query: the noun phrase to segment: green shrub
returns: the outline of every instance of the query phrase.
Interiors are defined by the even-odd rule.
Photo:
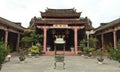
[[[0,41],[0,64],[4,63],[6,55],[7,56],[10,52],[10,48],[9,50],[8,45],[7,47],[3,41]]]
[[[34,45],[33,46],[29,48],[29,52],[31,52],[33,54],[38,54],[40,51],[39,47]]]
[[[120,39],[118,42],[118,45],[116,49],[114,48],[110,45],[109,48],[110,59],[116,60],[116,61],[120,62]]]
[[[79,45],[82,50],[87,52],[91,52],[95,50],[96,44],[97,41],[98,43],[98,39],[96,38],[90,38],[88,39],[84,39],[79,42]]]
[[[85,47],[84,49],[83,47],[83,51],[87,53],[92,52],[96,49],[92,48]]]
[[[26,49],[20,49],[19,51],[19,55],[22,56],[27,55],[28,54],[28,50]]]

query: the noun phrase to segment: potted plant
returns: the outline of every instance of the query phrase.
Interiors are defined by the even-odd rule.
[[[0,41],[0,71],[2,67],[3,62],[4,64],[5,58],[10,52],[10,50],[8,46],[2,41]]]
[[[101,49],[99,53],[99,58],[97,58],[98,62],[98,64],[103,64],[103,60],[104,61],[102,49]]]
[[[71,46],[71,52],[74,52],[74,46]]]
[[[47,52],[49,52],[51,48],[48,44],[47,48]]]
[[[38,55],[40,51],[39,46],[35,45],[34,45],[28,49],[30,53],[34,56]]]
[[[85,47],[84,49],[83,47],[83,50],[88,57],[91,57],[92,56],[92,52],[96,49],[92,48]]]
[[[24,63],[25,59],[26,59],[25,54],[28,52],[24,49],[20,49],[19,54],[20,55],[19,58],[20,62],[23,63]]]
[[[84,39],[79,42],[80,44],[79,43],[81,50],[82,52],[83,50],[83,54],[87,55],[88,57],[92,56],[93,51],[95,51],[95,45],[96,47],[95,43],[99,41],[95,38],[90,38],[88,39]]]

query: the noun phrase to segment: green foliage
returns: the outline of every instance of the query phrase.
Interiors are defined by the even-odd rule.
[[[92,48],[85,47],[84,49],[83,47],[83,51],[87,53],[88,53],[92,52],[96,49]]]
[[[88,46],[86,46],[88,42],[89,44],[90,49],[91,48],[96,47],[94,45],[97,41],[98,43],[98,39],[94,38],[90,38],[88,39],[84,39],[80,41],[80,47],[84,47],[83,48]]]
[[[29,48],[29,51],[33,54],[38,54],[40,51],[39,47],[34,45],[33,46]]]
[[[25,43],[29,43],[32,42],[32,38],[27,36],[24,36],[21,40],[21,42]]]
[[[3,41],[0,41],[0,64],[4,63],[5,58],[10,52],[10,50]]]
[[[90,37],[89,42],[90,47],[94,47],[95,49],[95,43],[99,41],[98,40],[97,38],[91,38]]]
[[[43,35],[37,34],[33,34],[35,33],[31,34],[32,41],[33,41],[35,45],[37,42],[41,42],[42,41],[41,38],[43,38]]]
[[[86,46],[87,42],[88,41],[84,39],[80,41],[79,44],[81,51],[83,51]]]
[[[30,47],[33,43],[35,45],[38,41],[40,43],[42,41],[43,35],[37,34],[36,35],[35,30],[33,30],[27,29],[29,30],[25,30],[23,34],[23,36],[21,40],[21,41],[24,45],[26,47]]]
[[[118,45],[116,49],[114,48],[110,45],[109,44],[109,49],[110,59],[116,60],[116,61],[120,62],[120,39],[118,42]]]
[[[23,36],[29,36],[34,33],[35,33],[35,30],[28,29],[24,31]]]
[[[90,38],[89,41],[93,43],[98,42],[98,39],[96,38]]]
[[[26,49],[20,49],[19,51],[19,55],[22,56],[26,55],[27,53],[28,55],[28,50]]]
[[[88,53],[89,52],[93,52],[95,49],[95,44],[98,40],[95,38],[88,38],[90,39],[85,39],[81,40],[79,45],[80,45],[81,50]],[[87,47],[87,43],[89,43],[89,48]]]
[[[80,41],[80,45],[81,47],[85,47],[87,43],[87,40],[84,39]]]

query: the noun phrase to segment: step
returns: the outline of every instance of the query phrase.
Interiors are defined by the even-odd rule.
[[[62,52],[64,51],[57,51],[56,54],[64,54],[68,56],[75,56],[77,54],[74,52],[68,51]],[[53,51],[49,51],[51,52],[46,52],[42,55],[47,56],[55,55],[55,52]]]

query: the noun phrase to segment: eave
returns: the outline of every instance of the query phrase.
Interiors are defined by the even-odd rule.
[[[35,25],[44,24],[89,24],[86,22],[34,22]]]

